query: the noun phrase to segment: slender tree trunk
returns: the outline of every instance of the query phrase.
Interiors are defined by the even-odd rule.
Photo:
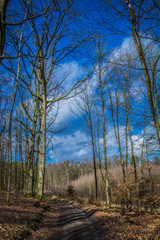
[[[99,168],[101,175],[102,178],[104,183],[105,183],[105,178],[102,171],[102,165],[101,156],[100,143],[99,138],[100,140],[99,131],[99,126],[100,122],[99,124],[99,119],[98,117],[97,124],[97,137],[98,141],[97,145],[98,143],[96,154],[97,152],[97,154],[99,161]]]
[[[125,106],[126,118],[126,127],[125,131],[126,145],[126,177],[128,177],[128,133],[129,119],[129,110],[130,106],[129,95],[129,87],[128,90],[128,100],[127,102],[126,91],[126,81],[124,77],[123,82],[123,97]],[[132,209],[131,202],[131,196],[129,188],[127,188],[127,200],[128,198],[127,205],[127,209],[130,210]],[[129,135],[130,137],[130,141],[132,141],[131,136],[132,135]],[[133,150],[132,148],[132,152],[133,154]],[[131,132],[129,133],[131,134]],[[133,149],[133,146],[132,147]]]
[[[129,124],[129,120],[128,123],[128,128],[130,141],[131,147],[131,155],[132,161],[134,168],[134,173],[136,188],[137,195],[138,201],[138,211],[141,212],[140,196],[139,191],[138,177],[137,173],[136,160],[135,162],[134,152],[133,143],[131,133],[130,125]]]
[[[26,124],[25,137],[25,141],[26,139],[25,144],[25,157],[24,172],[24,194],[27,194],[28,186],[28,175],[29,177],[28,168],[28,164],[29,148],[29,134],[28,127],[29,123],[28,122],[28,118],[26,118]]]
[[[141,178],[143,181],[144,177],[143,168],[144,166],[143,159],[144,145],[144,137],[143,135],[143,140],[141,152]]]
[[[92,149],[93,163],[94,172],[95,184],[95,190],[96,200],[98,196],[98,190],[97,177],[96,166],[95,151],[94,137],[93,135],[92,120],[90,110],[89,112],[89,122],[90,130],[92,145]]]
[[[11,178],[12,162],[12,118],[14,106],[16,98],[17,91],[18,85],[18,78],[17,76],[16,82],[13,98],[13,100],[10,113],[9,120],[9,138],[8,142],[9,158],[9,163],[8,178],[7,194],[6,204],[9,205],[10,200],[10,196],[11,182]]]
[[[42,88],[43,94],[42,110],[41,127],[41,137],[40,154],[40,160],[38,172],[37,187],[37,192],[36,196],[38,199],[42,199],[43,197],[44,192],[44,188],[45,170],[45,163],[46,145],[46,107],[47,109],[46,102],[46,86],[44,82]]]
[[[99,66],[98,75],[100,88],[101,102],[102,119],[103,127],[103,149],[104,155],[105,171],[106,187],[106,194],[107,202],[107,206],[110,207],[110,201],[109,184],[109,177],[108,173],[107,158],[106,140],[106,133],[105,122],[104,105],[103,91],[101,75],[101,60],[100,56],[98,56]]]
[[[18,191],[17,181],[18,177],[17,163],[18,157],[18,141],[17,128],[16,130],[16,140],[15,145],[16,143],[15,150],[15,176],[14,174],[15,178],[15,182],[14,183],[15,185],[14,190],[16,195]]]
[[[148,143],[149,139],[146,139],[146,148],[147,162],[148,174],[150,182],[150,184],[151,194],[153,191],[153,181],[151,173],[151,169],[149,161],[148,152]]]
[[[5,149],[4,138],[4,134],[6,122],[6,120],[1,133],[0,148],[0,159],[1,157],[0,162],[0,191],[3,190],[4,190],[4,185],[5,173],[4,175],[5,169],[4,170],[5,166],[5,160],[4,162],[5,156]]]
[[[41,124],[39,121],[39,132],[37,133],[36,140],[36,153],[35,168],[35,172],[34,170],[35,176],[34,191],[35,192],[36,187],[37,189],[38,175],[38,166],[39,156],[39,152],[40,138],[40,128]]]
[[[117,130],[116,127],[114,116],[113,107],[112,98],[110,90],[109,89],[109,94],[111,106],[111,112],[113,124],[114,130],[115,135],[119,150],[120,155],[121,163],[123,178],[123,184],[125,181],[126,175],[125,171],[125,167],[124,160],[123,156],[120,142],[119,127],[119,104],[118,100],[117,89],[115,89],[116,103],[116,114],[117,126]]]
[[[21,176],[20,177],[21,185],[20,190],[21,188],[22,193],[24,193],[24,166],[23,157],[22,150],[23,152],[22,147],[22,128],[20,124],[19,139],[19,156],[20,162],[19,160],[21,168],[20,169]]]
[[[126,178],[128,174],[128,126],[127,128],[128,124],[128,119],[126,119],[125,133],[125,137],[126,149],[126,156],[125,160],[126,172]]]
[[[3,174],[4,168],[3,170],[4,165],[3,167],[4,163],[3,165],[4,160],[4,156],[3,152],[4,154],[3,147],[3,143],[1,139],[0,144],[0,159],[1,157],[0,162],[0,192],[3,188]]]
[[[31,141],[30,145],[30,149],[28,159],[28,195],[33,195],[33,176],[34,178],[33,173],[33,161],[34,155],[35,139],[36,123],[36,119],[34,119],[32,129]],[[36,117],[37,119],[37,116],[34,116],[34,118]]]

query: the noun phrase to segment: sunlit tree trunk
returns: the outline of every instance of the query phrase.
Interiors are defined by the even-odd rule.
[[[23,163],[26,163],[22,166],[24,166],[24,192],[23,190],[24,194],[27,194],[28,178],[28,163],[29,147],[29,133],[28,128],[29,122],[27,116],[26,118],[26,122],[25,137],[25,162]]]
[[[139,21],[139,16],[136,16],[135,9],[133,8],[135,7],[130,4],[129,0],[127,0],[125,1],[130,12],[130,15],[132,27],[132,35],[136,49],[138,53],[142,65],[143,71],[145,76],[147,93],[150,107],[151,112],[154,122],[156,130],[158,140],[160,146],[160,124],[157,109],[160,109],[159,97],[158,99],[157,106],[156,108],[156,101],[153,88],[152,86],[155,86],[155,82],[153,78],[153,83],[150,76],[149,71],[146,60],[144,49],[143,47],[139,29],[140,22]]]
[[[96,125],[97,129],[97,144],[95,146],[96,154],[98,158],[99,162],[99,168],[101,175],[102,178],[104,183],[105,183],[105,179],[104,175],[102,171],[102,161],[101,156],[100,141],[100,123],[99,114],[97,111],[97,127]]]
[[[14,189],[16,195],[18,191],[18,135],[17,130],[16,128],[16,133],[15,140],[16,138],[15,145],[15,164],[14,162],[15,166],[14,165],[15,169],[14,172],[15,170],[14,177],[15,177],[14,184],[15,184]]]
[[[115,89],[116,103],[116,124],[115,121],[114,114],[113,103],[110,89],[109,91],[110,103],[111,111],[112,119],[114,130],[115,135],[119,150],[121,162],[122,170],[123,178],[123,182],[125,182],[126,175],[125,171],[125,167],[124,160],[122,152],[120,140],[119,127],[119,106],[118,93],[115,85]],[[116,126],[117,124],[117,128]]]
[[[23,194],[24,192],[24,163],[23,158],[23,154],[22,150],[23,152],[22,141],[22,128],[20,123],[19,130],[19,156],[20,170],[20,175],[21,173],[20,179],[21,185],[20,189],[22,192]]]
[[[30,150],[28,156],[29,154],[28,159],[28,189],[27,194],[32,196],[33,194],[33,162],[34,152],[35,138],[36,122],[33,122],[32,132],[31,135],[32,133],[31,137]]]
[[[140,213],[141,209],[140,199],[139,190],[139,185],[138,180],[137,169],[136,162],[134,154],[134,150],[132,138],[131,134],[131,130],[130,125],[128,120],[128,128],[130,141],[131,147],[131,157],[132,161],[131,159],[134,169],[134,173],[136,188],[137,195],[138,201],[138,210]]]
[[[43,81],[42,89],[43,99],[42,105],[41,120],[41,136],[40,153],[40,159],[38,173],[37,186],[37,190],[36,197],[40,199],[42,199],[43,198],[44,188],[45,169],[45,164],[46,146],[46,111],[47,107],[46,98],[46,85],[45,80],[41,80]]]
[[[106,131],[105,122],[104,105],[104,97],[102,81],[102,68],[101,64],[102,58],[102,52],[101,45],[98,50],[99,51],[97,55],[98,59],[98,78],[100,90],[101,104],[102,119],[103,133],[103,151],[104,155],[105,171],[106,188],[106,190],[107,206],[110,207],[110,200],[109,185],[109,181],[108,168],[107,157],[106,140]]]
[[[39,119],[39,130],[36,136],[36,144],[35,148],[36,152],[35,163],[34,176],[35,174],[34,179],[34,192],[36,192],[37,186],[37,184],[38,180],[37,182],[38,174],[38,168],[39,154],[40,137],[40,130],[41,126],[41,122]],[[39,118],[40,120],[40,117]]]
[[[30,149],[28,159],[28,175],[29,173],[28,180],[28,193],[29,195],[33,195],[33,188],[34,178],[33,180],[34,176],[33,171],[34,171],[33,166],[34,154],[35,146],[36,130],[37,121],[38,111],[38,99],[35,103],[35,107],[33,119],[32,132],[31,138]]]
[[[94,174],[95,182],[95,190],[96,200],[98,196],[98,190],[97,177],[96,166],[95,151],[95,146],[93,133],[92,120],[90,110],[89,112],[89,122],[90,130],[92,145],[92,149],[93,163]]]

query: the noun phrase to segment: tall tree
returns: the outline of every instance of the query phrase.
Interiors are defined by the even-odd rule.
[[[96,46],[94,49],[95,53],[96,64],[95,73],[97,80],[100,97],[100,101],[102,121],[103,146],[103,152],[105,168],[105,175],[106,187],[106,191],[107,205],[109,208],[110,204],[110,196],[109,181],[108,166],[107,157],[106,138],[106,127],[105,114],[104,95],[104,91],[105,83],[104,78],[105,68],[104,63],[105,55],[102,44],[102,40],[101,39],[97,39]]]
[[[56,70],[56,66],[61,63],[64,59],[78,48],[84,40],[79,35],[75,27],[75,22],[74,15],[72,11],[74,1],[69,1],[58,2],[49,1],[49,6],[39,20],[41,24],[39,25],[34,15],[35,6],[31,2],[28,8],[26,8],[29,19],[26,24],[27,38],[23,37],[23,47],[21,48],[22,60],[21,69],[19,78],[22,84],[22,87],[28,91],[33,102],[39,102],[40,106],[41,124],[41,131],[40,154],[39,167],[37,181],[37,197],[42,199],[44,188],[45,167],[46,149],[46,138],[47,122],[46,122],[48,110],[53,106],[55,102],[59,102],[61,100],[67,99],[77,94],[75,91],[88,77],[88,76],[78,81],[65,91],[63,86],[64,78],[55,78],[54,74]],[[40,12],[47,7],[48,0],[43,2],[39,3]],[[39,84],[39,90],[37,93],[34,83]],[[13,67],[12,70],[14,72]]]
[[[153,56],[147,54],[146,50],[147,50],[151,45],[153,49],[159,41],[158,30],[159,32],[159,4],[155,1],[149,0],[151,1],[145,1],[139,0],[133,1],[125,0],[117,1],[117,4],[111,0],[111,1],[104,0],[107,6],[109,12],[109,16],[116,17],[121,15],[122,23],[124,27],[123,30],[119,25],[118,21],[117,24],[112,25],[112,29],[115,33],[122,34],[128,34],[132,36],[134,43],[142,68],[143,74],[144,74],[145,82],[150,110],[154,123],[157,135],[158,142],[160,146],[160,122],[159,124],[160,101],[159,96],[160,96],[157,71],[157,67],[159,63],[160,57],[159,51]],[[150,58],[154,59],[154,64],[150,67],[149,60]],[[108,26],[112,22],[108,23]],[[130,30],[128,33],[128,29]]]
[[[89,83],[84,91],[83,91],[75,102],[76,102],[76,116],[77,114],[77,106],[80,112],[79,116],[83,124],[85,125],[86,129],[89,129],[89,131],[91,139],[92,154],[93,162],[94,177],[95,183],[95,194],[96,200],[98,197],[98,182],[97,178],[96,159],[95,145],[94,126],[94,120],[93,122],[94,116],[94,101],[93,97],[94,91],[93,86],[90,84]]]

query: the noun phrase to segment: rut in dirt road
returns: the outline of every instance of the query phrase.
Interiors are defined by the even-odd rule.
[[[62,240],[98,240],[99,238],[97,237],[98,229],[99,227],[97,223],[93,223],[90,219],[88,214],[79,208],[69,203],[60,201],[58,200],[53,200],[52,202],[55,204],[58,209],[60,213],[59,225],[63,226]]]

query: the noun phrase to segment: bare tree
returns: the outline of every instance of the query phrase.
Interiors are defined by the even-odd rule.
[[[102,123],[103,131],[102,129],[103,135],[103,152],[105,167],[105,173],[106,189],[107,205],[109,208],[110,204],[110,197],[109,182],[107,157],[106,140],[106,127],[105,114],[104,95],[104,85],[105,87],[104,80],[104,76],[105,68],[104,63],[105,53],[104,53],[101,39],[97,39],[96,46],[94,49],[96,57],[95,56],[96,61],[95,74],[97,78],[98,87],[100,94],[100,102],[101,108]]]
[[[123,34],[128,34],[132,36],[136,50],[138,54],[145,80],[145,82],[150,109],[155,126],[157,134],[157,138],[160,145],[160,130],[159,115],[160,101],[159,96],[160,94],[158,85],[157,66],[159,63],[160,56],[159,52],[153,56],[147,54],[146,49],[151,45],[154,47],[157,42],[159,42],[159,37],[154,37],[158,34],[156,29],[159,27],[159,6],[156,1],[144,1],[138,0],[134,1],[125,0],[117,1],[118,4],[115,4],[115,2],[105,0],[106,5],[109,9],[109,13],[116,18],[118,16],[122,16],[124,28],[118,30],[119,24],[112,25],[114,33]],[[154,58],[154,63],[151,67],[148,61],[150,58]],[[128,29],[126,27],[128,23]]]
[[[93,96],[94,92],[93,85],[92,87],[89,83],[86,88],[78,97],[79,98],[75,100],[76,105],[76,109],[75,113],[77,116],[77,106],[80,112],[79,115],[80,115],[79,117],[84,125],[85,125],[86,129],[89,129],[91,140],[92,151],[93,165],[94,174],[95,186],[95,194],[96,200],[98,197],[98,183],[97,179],[96,160],[95,144],[94,127],[94,120],[93,122],[94,116],[94,101]]]
[[[70,98],[77,94],[76,89],[87,79],[90,74],[78,81],[65,92],[63,85],[64,79],[55,79],[54,74],[57,65],[61,63],[65,57],[72,53],[80,46],[83,41],[79,36],[75,30],[73,33],[71,26],[74,26],[74,16],[72,12],[73,1],[67,1],[58,3],[50,1],[50,5],[41,18],[41,29],[34,18],[34,7],[31,3],[29,8],[27,8],[27,16],[29,16],[28,24],[26,24],[26,28],[30,31],[28,39],[23,38],[23,47],[21,48],[22,60],[21,69],[19,78],[21,81],[22,88],[27,90],[33,102],[39,102],[40,106],[41,124],[41,131],[40,154],[39,167],[37,181],[37,197],[42,199],[44,188],[45,165],[46,145],[46,137],[47,125],[46,120],[48,109],[51,109],[51,106],[54,106],[55,102]],[[40,6],[43,10],[47,4],[41,2]],[[36,85],[39,84],[39,91],[36,91]],[[34,143],[36,139],[32,138],[32,143]],[[14,69],[11,64],[12,71],[15,73]],[[30,69],[28,69],[27,65],[30,65]],[[33,147],[31,152],[33,153]],[[66,42],[63,40],[66,39]],[[29,156],[34,154],[30,154]]]

